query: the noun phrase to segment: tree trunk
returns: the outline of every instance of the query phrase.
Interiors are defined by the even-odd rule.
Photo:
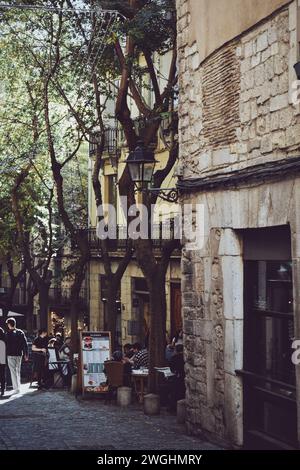
[[[80,291],[83,281],[85,277],[85,267],[87,260],[86,255],[80,259],[77,267],[78,269],[75,275],[74,281],[71,290],[70,306],[71,324],[71,344],[72,354],[79,352],[79,344],[78,321],[79,315],[80,295]]]
[[[8,296],[7,301],[7,308],[8,310],[12,309],[12,308],[14,301],[14,297],[18,283],[19,282],[15,279],[13,280],[11,280],[11,285],[10,287]]]
[[[48,318],[49,298],[49,285],[48,283],[46,284],[40,284],[38,288],[39,290],[39,301],[40,321],[40,328],[46,328],[48,331]]]
[[[31,334],[33,333],[33,318],[34,302],[34,298],[36,294],[32,292],[28,292],[27,309],[26,324],[26,328],[28,333]]]
[[[148,385],[150,393],[155,393],[157,390],[155,367],[163,367],[165,364],[165,352],[166,330],[166,293],[165,288],[166,276],[164,271],[158,266],[154,275],[147,279],[149,289],[150,305],[150,328],[149,351],[149,381]]]
[[[80,296],[80,291],[82,283],[82,277],[77,273],[73,284],[71,288],[70,308],[71,322],[71,344],[72,354],[79,352],[79,340],[78,323],[79,313],[78,309]]]
[[[149,291],[150,309],[150,331],[149,346],[148,350],[149,354],[149,380],[148,384],[150,393],[154,393],[157,389],[156,382],[156,374],[154,368],[164,366],[165,362],[166,321],[166,290],[165,288],[167,267],[170,259],[168,256],[159,262],[156,261],[151,244],[148,240],[139,240],[136,247],[137,260],[146,279]]]
[[[107,297],[107,327],[111,334],[111,339],[112,351],[114,351],[117,343],[116,333],[117,319],[117,308],[118,292],[119,290],[115,283],[112,280],[108,279]]]
[[[27,311],[26,324],[27,330],[29,333],[33,333],[34,325],[33,319],[34,303],[34,299],[37,294],[38,294],[38,290],[32,279],[29,279],[29,281],[27,287]]]
[[[71,345],[72,353],[77,353],[79,350],[79,344],[78,323],[78,313],[79,295],[79,291],[73,291],[73,287],[72,286],[71,299],[70,311],[71,319]]]

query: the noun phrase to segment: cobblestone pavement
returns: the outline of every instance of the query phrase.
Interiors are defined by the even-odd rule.
[[[204,450],[217,448],[211,444],[186,435],[184,426],[178,425],[175,416],[164,413],[158,416],[145,416],[141,408],[136,404],[127,409],[122,409],[112,404],[106,404],[100,400],[78,400],[66,391],[40,391],[23,384],[21,394],[0,400],[0,450],[25,449],[42,449],[119,450],[154,450],[158,449],[173,450]]]

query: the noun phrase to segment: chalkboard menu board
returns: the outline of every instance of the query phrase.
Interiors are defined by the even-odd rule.
[[[83,395],[97,393],[102,393],[107,391],[106,378],[104,371],[104,362],[110,359],[111,355],[111,339],[110,332],[82,332],[80,341],[81,343],[81,356],[82,378],[82,389]]]

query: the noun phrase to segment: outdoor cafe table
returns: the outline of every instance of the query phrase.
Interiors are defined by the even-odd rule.
[[[134,389],[139,401],[139,403],[143,403],[145,393],[146,385],[148,380],[149,374],[149,370],[147,369],[139,369],[137,370],[133,370],[132,373],[132,378],[134,386]],[[169,367],[164,367],[160,368],[156,367],[155,368],[156,371],[162,373],[167,380],[170,377],[174,376]]]
[[[139,403],[143,403],[145,392],[146,384],[148,380],[149,374],[149,370],[147,369],[138,369],[132,371],[132,379],[134,387],[135,392],[138,398]]]

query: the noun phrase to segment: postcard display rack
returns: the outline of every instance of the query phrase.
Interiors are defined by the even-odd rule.
[[[107,392],[106,377],[104,371],[104,362],[110,359],[111,355],[111,337],[110,332],[82,332],[80,341],[81,347],[82,387],[82,392],[83,396],[89,396],[96,394]]]

